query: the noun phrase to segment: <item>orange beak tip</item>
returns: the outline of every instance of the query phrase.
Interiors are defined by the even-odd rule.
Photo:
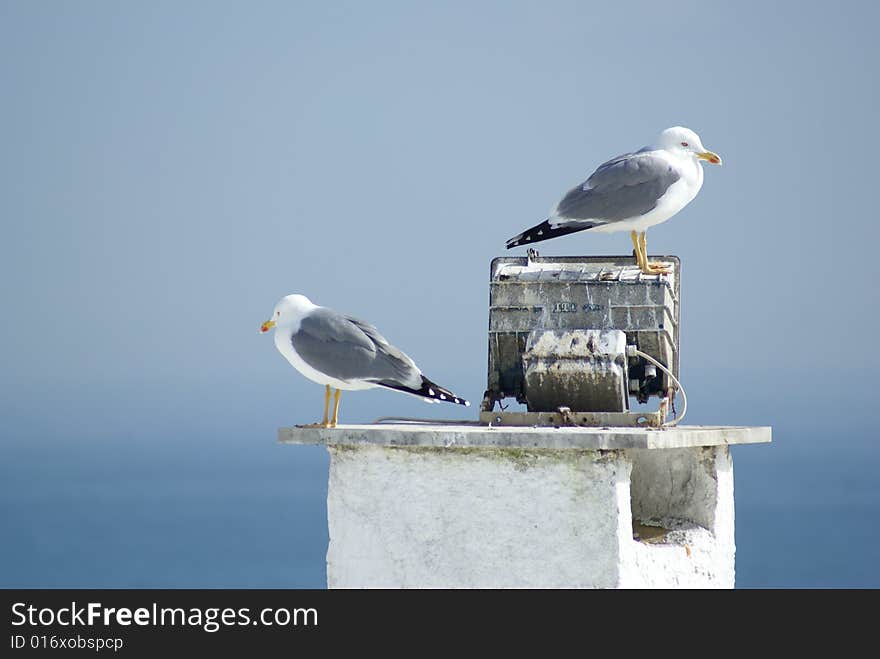
[[[712,164],[721,166],[722,162],[721,158],[716,154],[710,151],[706,151],[698,154],[699,158],[709,162]]]

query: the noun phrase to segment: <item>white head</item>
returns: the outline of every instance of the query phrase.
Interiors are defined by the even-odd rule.
[[[716,154],[706,149],[703,145],[699,136],[693,131],[685,127],[677,126],[666,129],[660,134],[656,146],[666,150],[706,161],[715,164],[721,165],[721,158]]]
[[[292,325],[297,325],[305,314],[316,307],[306,296],[299,294],[292,294],[284,297],[276,304],[270,319],[266,321],[261,325],[260,332],[265,333],[275,327],[288,327]]]

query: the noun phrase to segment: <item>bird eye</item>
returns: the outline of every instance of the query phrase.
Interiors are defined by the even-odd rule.
[[[276,316],[280,316],[280,311],[276,311]]]
[[[689,145],[688,142],[680,142],[681,146],[686,147],[690,146]]]

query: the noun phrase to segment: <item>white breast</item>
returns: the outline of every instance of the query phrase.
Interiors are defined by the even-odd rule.
[[[658,224],[668,219],[677,213],[695,198],[703,183],[703,169],[694,156],[677,157],[669,155],[668,157],[682,174],[678,181],[669,187],[654,209],[644,216],[650,223],[644,228]]]

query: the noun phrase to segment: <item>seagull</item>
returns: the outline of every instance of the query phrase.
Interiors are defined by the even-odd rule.
[[[469,402],[426,378],[410,357],[388,342],[375,327],[363,321],[314,304],[305,295],[293,294],[281,299],[274,308],[271,318],[261,325],[261,334],[275,328],[275,344],[279,352],[305,377],[325,387],[324,413],[322,422],[303,426],[333,428],[337,425],[341,390],[360,390],[381,387],[421,397],[427,402],[443,401],[468,406]],[[335,388],[333,415],[328,419],[331,388]]]
[[[652,275],[669,273],[667,265],[647,261],[646,229],[669,219],[694,199],[702,186],[704,173],[700,160],[721,166],[721,158],[704,147],[699,136],[688,128],[677,126],[662,131],[654,145],[616,157],[602,164],[585,182],[570,190],[560,201],[548,219],[510,239],[506,244],[508,249],[580,231],[611,232],[630,231],[637,263],[642,273]]]

